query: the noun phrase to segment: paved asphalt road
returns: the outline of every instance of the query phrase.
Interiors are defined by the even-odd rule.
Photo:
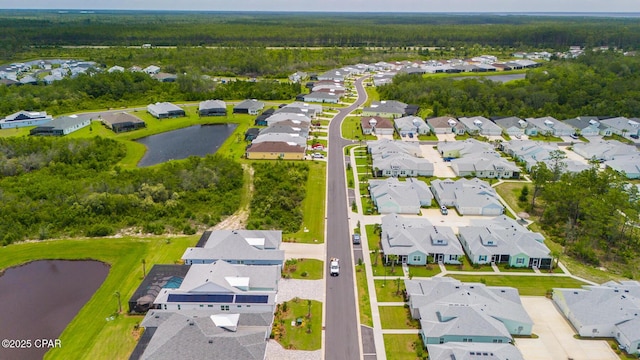
[[[327,271],[326,289],[325,344],[325,350],[324,359],[329,360],[343,360],[360,359],[360,339],[358,335],[358,321],[356,311],[356,299],[354,291],[354,265],[352,259],[345,174],[345,165],[343,151],[343,147],[352,142],[341,138],[341,123],[348,114],[366,101],[366,93],[362,85],[363,78],[355,82],[359,98],[354,104],[342,110],[334,117],[329,126],[329,145],[327,179],[328,183],[327,192],[327,205],[326,238],[327,258],[336,257],[340,259],[340,275],[332,278]]]

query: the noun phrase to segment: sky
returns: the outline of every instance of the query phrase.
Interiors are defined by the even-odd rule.
[[[512,0],[317,0],[313,1],[303,0],[145,0],[88,0],[0,0],[0,9],[67,9],[90,10],[198,10],[221,11],[320,11],[343,12],[504,12],[640,12],[640,0],[536,0],[532,1]]]

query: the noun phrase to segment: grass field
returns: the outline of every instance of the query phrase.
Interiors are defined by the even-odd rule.
[[[424,359],[424,355],[426,355],[426,350],[421,349],[422,345],[422,340],[418,334],[413,335],[411,334],[406,335],[404,334],[384,334],[384,339],[385,351],[387,359],[400,360],[409,360]],[[420,346],[420,350],[416,349]]]
[[[280,323],[284,329],[282,334],[278,341],[285,349],[308,350],[308,351],[321,349],[322,319],[322,303],[314,300],[311,301],[311,318],[307,317],[309,310],[308,300],[297,298],[287,302],[287,312],[282,314],[282,316],[274,320],[274,325]],[[302,324],[296,326],[295,321],[300,318],[302,320]],[[311,332],[308,332],[310,326]]]
[[[294,263],[290,264],[288,260],[283,270],[283,275],[288,275],[290,278],[295,279],[318,280],[323,278],[323,262],[319,260],[315,259],[297,259]]]
[[[0,248],[0,270],[36,260],[47,259],[90,259],[102,261],[111,265],[109,273],[105,281],[66,328],[60,337],[63,346],[47,353],[46,359],[127,359],[135,346],[136,340],[132,335],[133,326],[142,320],[142,316],[131,316],[122,314],[112,321],[105,321],[107,317],[113,315],[117,307],[114,292],[119,292],[126,310],[126,302],[140,283],[142,276],[141,260],[145,259],[148,269],[155,264],[171,264],[178,260],[188,246],[193,246],[197,241],[197,236],[189,237],[173,237],[167,242],[168,237],[138,238],[114,238],[57,240],[15,244]]]
[[[358,301],[360,316],[360,320],[361,324],[373,327],[372,314],[369,296],[367,280],[366,271],[365,273],[364,265],[358,265],[356,268],[356,277],[358,293]]]
[[[283,239],[292,239],[296,242],[307,243],[320,243],[324,242],[324,228],[326,193],[326,162],[321,161],[315,162],[308,162],[310,169],[306,191],[306,196],[302,203],[303,209],[303,226],[298,232],[291,234],[283,234]]]
[[[521,296],[545,296],[547,292],[553,288],[578,288],[585,284],[585,283],[569,277],[528,276],[516,276],[484,275],[449,275],[463,282],[480,282],[490,286],[504,286],[517,288]]]
[[[420,324],[418,320],[411,318],[409,308],[404,306],[380,306],[378,307],[380,315],[381,325],[383,329],[420,329]]]
[[[404,282],[401,278],[397,277],[389,277],[385,280],[375,280],[376,294],[378,302],[404,302],[402,292],[405,288]],[[400,293],[397,293],[399,289]],[[400,281],[398,282],[398,278]]]

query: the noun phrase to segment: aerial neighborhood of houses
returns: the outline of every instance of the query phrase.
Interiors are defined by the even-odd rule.
[[[357,139],[366,139],[352,149],[348,160],[356,184],[353,205],[366,198],[372,204],[366,213],[361,205],[358,219],[379,225],[380,241],[376,250],[369,249],[365,232],[354,244],[379,255],[382,262],[403,268],[407,310],[411,318],[419,322],[419,336],[431,359],[527,359],[526,351],[517,346],[521,337],[531,337],[536,324],[516,288],[461,281],[452,278],[408,276],[412,267],[468,265],[541,273],[554,270],[556,258],[545,244],[543,235],[528,228],[530,223],[514,214],[492,186],[497,182],[518,180],[540,162],[552,167],[561,162],[563,172],[579,172],[594,166],[616,170],[630,179],[640,179],[640,153],[635,145],[640,135],[640,118],[582,116],[559,120],[549,116],[537,118],[458,116],[419,117],[419,106],[385,99],[371,102],[356,111]],[[146,314],[140,326],[146,328],[130,359],[208,358],[213,347],[222,358],[245,359],[264,359],[274,320],[281,274],[285,259],[281,230],[215,230],[204,232],[197,245],[186,249],[179,264],[153,266],[129,301],[129,312]],[[243,133],[246,144],[243,157],[250,160],[324,160],[327,153],[327,127],[339,106],[353,97],[352,80],[368,75],[373,86],[389,83],[397,73],[415,74],[506,71],[539,66],[539,60],[561,55],[542,52],[514,54],[515,61],[500,61],[490,54],[465,60],[380,62],[347,66],[314,75],[299,71],[288,77],[291,82],[306,82],[307,93],[299,95],[294,101],[274,106],[255,98],[231,102],[213,99],[196,103],[198,117],[251,116],[253,124]],[[589,285],[579,289],[553,289],[550,298],[580,337],[614,338],[620,348],[632,354],[640,354],[640,284],[636,281],[611,282]],[[0,119],[0,129],[31,127],[30,135],[62,136],[91,125],[92,119],[117,133],[146,127],[145,122],[131,111],[111,111],[96,115],[52,116],[43,111],[23,110]],[[72,76],[96,67],[94,63],[78,61],[37,61],[0,68],[0,81],[9,86],[55,81],[48,76]],[[158,102],[147,105],[146,112],[160,122],[188,116],[183,103]],[[145,68],[112,66],[107,72],[141,71],[160,81],[175,81],[175,75],[162,73],[159,66],[150,65]],[[368,178],[358,179],[358,161],[366,162]],[[327,263],[330,275],[340,274],[337,258]],[[582,49],[573,49],[562,56],[579,56]],[[627,143],[606,138],[616,135]],[[364,263],[371,266],[368,254]]]

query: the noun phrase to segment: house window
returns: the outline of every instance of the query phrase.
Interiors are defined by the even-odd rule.
[[[167,310],[167,304],[164,304],[164,310]]]
[[[199,307],[202,308],[205,306],[202,304],[200,304]]]
[[[229,311],[229,305],[221,305],[221,310],[224,311]]]
[[[487,256],[479,256],[479,261],[482,262],[486,261],[487,260]]]
[[[214,306],[210,304],[209,303],[208,307],[211,308]]]
[[[494,172],[492,170],[490,173],[489,171],[489,176],[494,176]]]
[[[524,258],[517,258],[516,263],[517,264],[524,264]]]
[[[177,306],[178,311],[179,310],[181,310],[181,306],[179,303]]]
[[[406,171],[405,170],[401,170],[400,173],[401,175],[405,175],[406,173]]]
[[[455,260],[457,259],[457,255],[449,255],[449,260]]]
[[[442,344],[445,342],[444,339],[445,338],[439,338],[439,343]]]

